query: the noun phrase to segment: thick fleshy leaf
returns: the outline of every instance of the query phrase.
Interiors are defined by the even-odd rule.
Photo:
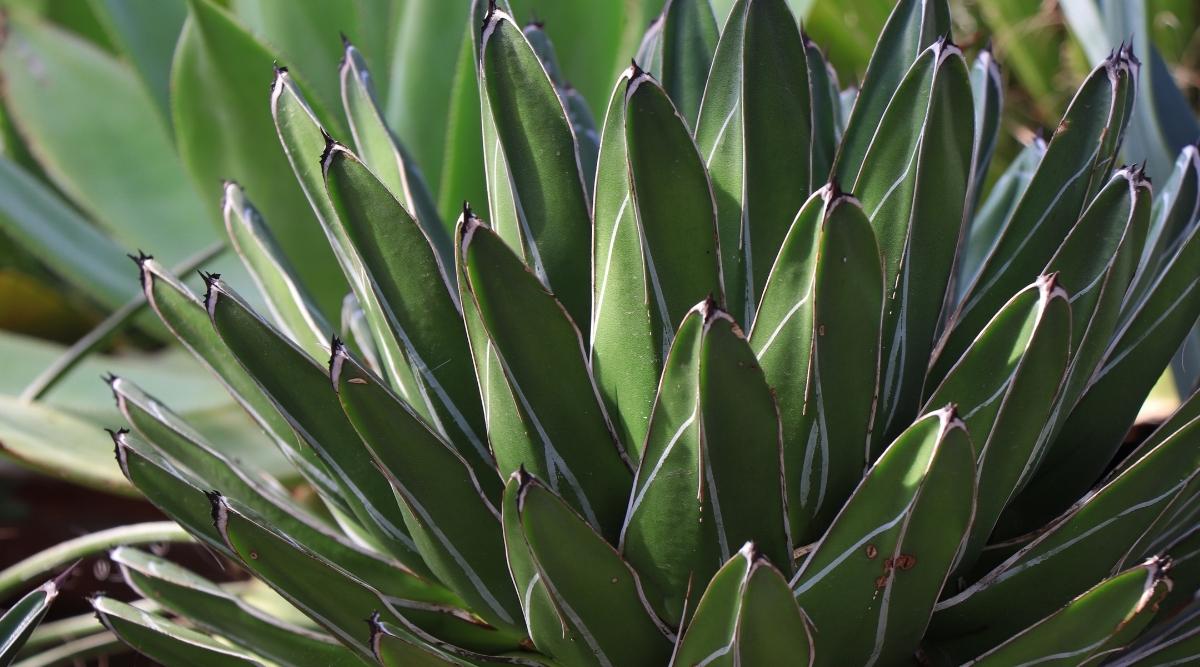
[[[526,667],[553,667],[552,663],[539,654],[514,651],[508,651],[500,655],[489,655],[466,650],[433,637],[414,625],[397,626],[374,616],[369,621],[371,632],[370,644],[377,659],[386,667],[475,667],[494,664],[519,665]]]
[[[208,580],[175,564],[133,548],[121,547],[110,553],[110,559],[119,566],[122,576],[131,588],[146,599],[159,603],[163,608],[196,624],[205,631],[227,639],[241,648],[281,664],[298,666],[316,663],[324,665],[361,665],[364,661],[327,635],[281,621],[250,605]]]
[[[1058,284],[1058,274],[1049,274],[1013,297],[993,318],[926,402],[926,407],[955,403],[975,445],[978,486],[974,520],[959,566],[972,566],[1006,504],[1028,481],[1045,445],[1043,427],[1053,408],[1067,368],[1072,330],[1072,311],[1067,291]]]
[[[207,212],[176,154],[166,119],[156,110],[154,100],[126,65],[77,36],[16,13],[7,20],[4,49],[0,50],[0,70],[4,75],[6,110],[54,184],[125,248],[142,248],[175,263],[216,237],[213,228],[204,224]],[[119,136],[119,141],[96,141],[97,136]]]
[[[587,255],[589,219],[587,197],[573,132],[558,93],[529,42],[511,17],[499,9],[491,8],[484,21],[480,58],[481,81],[487,91],[485,112],[491,116],[507,168],[516,215],[513,224],[498,225],[497,231],[555,294],[580,327],[587,323],[589,273],[587,263],[578,261]],[[498,216],[502,207],[491,201],[492,216]],[[489,168],[489,178],[506,178]]]
[[[690,127],[694,125],[698,115],[706,81],[720,33],[718,23],[709,0],[669,0],[663,10],[661,21],[662,62],[661,73],[658,77]]]
[[[1057,609],[1098,582],[1140,559],[1138,547],[1156,526],[1161,526],[1167,510],[1194,494],[1200,475],[1200,421],[1193,420],[1117,475],[1032,539],[1028,544],[973,585],[939,603],[929,634],[930,639],[960,660],[980,654]]]
[[[276,326],[314,358],[327,353],[329,340],[332,330],[307,289],[300,281],[299,275],[283,252],[259,213],[238,184],[226,182],[222,207],[226,230],[232,244],[265,300]]]
[[[1000,231],[1007,225],[1031,180],[1046,150],[1046,143],[1041,137],[1035,137],[1016,156],[997,180],[975,214],[970,218],[969,227],[965,232],[964,245],[960,247],[954,286],[954,304],[959,303],[1000,236]]]
[[[522,469],[510,477],[503,499],[503,523],[509,567],[516,589],[521,592],[530,637],[538,649],[566,665],[664,665],[671,651],[669,632],[653,614],[646,601],[636,572],[593,528],[564,501]]]
[[[10,664],[34,630],[45,616],[59,592],[58,580],[52,580],[40,586],[13,603],[0,617],[0,663]]]
[[[164,119],[170,119],[169,87],[172,58],[187,11],[185,0],[168,0],[160,2],[140,3],[135,0],[91,0],[89,5],[112,42],[127,58],[144,86],[154,99]]]
[[[708,300],[695,307],[683,321],[667,359],[651,418],[645,451],[635,479],[620,542],[621,553],[646,577],[646,592],[657,614],[673,626],[682,624],[690,585],[708,580],[720,565],[732,557],[734,545],[754,540],[769,558],[790,570],[791,538],[787,522],[778,412],[771,391],[744,336],[729,315]]]
[[[358,154],[399,201],[425,232],[443,264],[447,266],[452,262],[450,233],[440,219],[432,196],[421,172],[405,148],[387,126],[377,102],[374,82],[363,56],[355,47],[347,42],[340,70],[342,102]]]
[[[367,584],[353,574],[331,566],[314,557],[306,547],[281,534],[273,527],[221,497],[214,495],[212,506],[213,517],[219,533],[246,568],[345,644],[367,658],[371,658],[365,619],[378,611],[386,621],[399,624],[401,616],[441,639],[484,650],[514,649],[519,637],[497,630],[463,609],[459,598],[438,585],[413,577],[404,591],[381,591]]]
[[[418,572],[427,572],[405,528],[401,513],[386,479],[374,465],[368,450],[343,413],[324,369],[247,307],[244,301],[216,276],[209,275],[205,306],[214,327],[229,351],[256,382],[308,447],[312,448],[331,473],[353,515],[384,549]]]
[[[1127,307],[1136,305],[1145,294],[1188,232],[1200,219],[1200,147],[1188,145],[1181,151],[1168,180],[1156,190],[1150,225],[1139,264],[1137,277],[1126,300]]]
[[[882,453],[826,533],[805,560],[792,586],[798,601],[818,631],[817,665],[888,664],[910,657],[923,636],[936,601],[968,535],[973,513],[975,489],[974,456],[969,435],[952,405],[919,419]]]
[[[1004,100],[1004,92],[1000,69],[989,46],[984,48],[977,56],[970,70],[970,77],[975,113],[975,139],[973,143],[970,188],[965,209],[969,216],[973,216],[980,200],[1000,131],[1001,117]]]
[[[173,62],[171,82],[173,119],[179,151],[187,168],[201,192],[211,192],[213,220],[218,220],[216,187],[224,179],[235,179],[251,193],[287,256],[296,267],[327,317],[335,313],[345,290],[327,244],[321,241],[301,189],[286,176],[288,163],[276,140],[269,107],[253,101],[262,99],[262,83],[275,59],[269,51],[238,25],[230,15],[209,0],[188,0],[190,15],[184,27]],[[298,157],[316,168],[320,145],[311,154]]]
[[[929,355],[937,332],[960,235],[971,168],[971,152],[974,135],[973,115],[961,111],[970,106],[971,92],[968,71],[960,50],[943,38],[922,52],[901,82],[866,153],[852,189],[861,202],[877,235],[888,290],[882,330],[880,396],[874,440],[875,453],[913,420],[918,409]]]
[[[865,73],[862,85],[847,122],[845,135],[836,160],[836,173],[841,181],[850,182],[859,171],[887,108],[910,67],[922,52],[940,38],[950,36],[951,22],[947,0],[902,0],[895,5],[877,41]]]
[[[332,147],[336,145],[302,94],[291,74],[278,68],[272,85],[271,108],[278,135],[301,187],[313,210],[341,268],[363,311],[387,378],[393,387],[422,414],[428,416],[433,408],[420,395],[417,379],[400,342],[392,332],[381,299],[369,279],[370,273],[348,236],[347,224],[342,221],[327,192],[325,180],[325,164]],[[312,154],[320,155],[320,160],[312,160]]]
[[[140,261],[142,287],[151,306],[162,321],[188,351],[217,376],[230,394],[274,442],[286,458],[319,492],[325,501],[347,513],[350,509],[328,468],[310,447],[305,446],[284,417],[252,376],[242,367],[214,330],[202,303],[190,290],[151,257]]]
[[[818,45],[809,38],[807,34],[801,33],[804,39],[812,108],[812,132],[810,182],[809,190],[815,193],[831,176],[831,171],[837,148],[841,142],[842,126],[837,74]]]
[[[630,473],[625,451],[616,439],[588,367],[582,337],[563,306],[498,236],[475,217],[466,217],[460,225],[458,239],[460,290],[468,314],[468,326],[480,384],[485,387],[485,415],[492,386],[489,374],[501,377],[512,394],[501,416],[503,424],[490,421],[488,430],[500,474],[510,474],[522,466],[546,478],[550,488],[560,493],[601,533],[615,538],[624,511]],[[499,362],[493,369],[488,361],[478,363],[481,353]],[[471,317],[478,317],[478,329],[472,331]],[[545,368],[555,368],[554,374],[546,374]]]
[[[482,0],[471,0],[471,13],[465,21],[470,26],[463,31],[457,53],[457,61],[453,73],[444,145],[439,147],[443,154],[437,197],[437,206],[448,232],[453,237],[455,222],[463,201],[474,202],[485,218],[490,215],[487,210],[489,189],[485,177],[484,142],[480,141],[483,128],[475,41],[478,37],[474,18],[476,10],[487,4]],[[419,108],[423,105],[406,104],[411,108]],[[439,51],[445,50],[445,44],[439,46]],[[427,169],[433,167],[428,163],[424,163]],[[415,7],[424,3],[411,3]]]
[[[91,604],[102,624],[133,649],[160,664],[191,664],[196,665],[219,664],[232,667],[247,666],[259,666],[264,664],[258,656],[229,646],[209,636],[168,620],[162,616],[145,611],[108,597],[101,595],[91,599]]]
[[[673,334],[674,326],[668,327],[655,303],[653,281],[647,267],[645,243],[631,197],[626,138],[626,91],[633,72],[627,69],[617,80],[606,113],[599,154],[593,213],[593,286],[589,350],[593,374],[611,415],[619,438],[628,444],[633,455],[639,458],[661,370],[664,350],[663,339]],[[681,244],[692,239],[679,235],[672,240]]]
[[[1200,623],[1197,618],[1200,604],[1193,602],[1189,607],[1161,625],[1154,625],[1133,644],[1106,664],[1116,667],[1176,667],[1194,662],[1200,655]],[[1170,571],[1172,583],[1176,581],[1177,568]]]
[[[884,287],[880,254],[870,225],[857,200],[829,185],[818,191],[797,214],[770,275],[749,340],[777,397],[780,408],[791,532],[797,544],[805,544],[819,537],[860,480],[867,463],[879,373],[880,337]]]
[[[6,462],[14,462],[42,473],[88,487],[122,495],[134,495],[103,447],[96,447],[98,424],[62,410],[39,403],[32,403],[10,396],[0,396],[0,456]]]
[[[494,475],[493,459],[487,448],[483,414],[479,408],[478,391],[459,305],[445,272],[451,267],[442,264],[425,229],[412,219],[402,205],[358,158],[338,144],[332,144],[324,159],[326,189],[341,221],[349,245],[346,253],[360,261],[364,280],[381,308],[373,317],[384,317],[388,333],[402,346],[404,355],[418,382],[415,395],[396,392],[425,419],[452,442],[481,478]],[[490,486],[498,495],[499,483]]]
[[[1057,667],[1068,667],[1085,664],[1126,644],[1138,635],[1155,614],[1159,603],[1171,588],[1172,583],[1167,577],[1169,562],[1153,559],[1102,582],[1072,601],[1065,607],[967,664],[973,667],[997,667],[1034,662]]]
[[[374,376],[356,362],[341,345],[335,347],[330,374],[344,410],[394,490],[418,550],[437,578],[461,596],[471,608],[494,625],[515,629],[520,627],[520,609],[505,567],[499,512],[488,498],[499,498],[499,487],[494,474],[487,481],[487,496],[465,459],[434,433]]]
[[[749,542],[717,572],[706,588],[672,661],[676,666],[707,665],[714,667],[731,667],[735,665],[767,665],[776,664],[813,665],[815,660],[813,628],[797,604],[784,577]]]
[[[746,325],[752,324],[755,308],[773,262],[795,213],[809,195],[812,115],[806,48],[785,0],[743,0],[735,5],[716,49],[696,127],[696,141],[711,175],[717,208],[718,226],[727,309]]]
[[[933,367],[945,370],[957,359],[998,308],[1042,270],[1093,195],[1107,182],[1119,142],[1128,118],[1136,66],[1122,50],[1093,71],[1081,86],[1050,141],[1045,154],[1010,217],[999,230],[994,244],[965,292],[965,296],[947,324],[947,332],[939,343]]]

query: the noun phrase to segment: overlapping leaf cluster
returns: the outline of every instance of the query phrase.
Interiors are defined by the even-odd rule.
[[[997,65],[986,50],[970,63],[952,39],[946,2],[901,0],[888,21],[857,97],[843,95],[819,48],[800,31],[784,0],[738,0],[722,29],[706,0],[671,0],[614,88],[599,125],[559,72],[547,34],[537,25],[520,28],[502,3],[475,2],[472,15],[489,220],[465,208],[453,227],[443,224],[414,162],[381,118],[362,56],[348,43],[340,71],[347,132],[322,122],[287,69],[277,69],[269,98],[275,133],[350,288],[340,324],[328,322],[251,202],[255,184],[226,183],[223,210],[229,235],[255,284],[235,285],[210,272],[201,298],[151,257],[138,258],[145,295],[162,322],[222,383],[318,495],[319,506],[300,504],[264,472],[230,457],[127,377],[109,380],[128,427],[114,433],[117,458],[127,479],[199,541],[242,566],[301,612],[300,624],[269,616],[225,588],[145,552],[123,547],[111,555],[127,581],[174,620],[100,596],[92,602],[106,627],[136,649],[167,664],[712,665],[1079,664],[1115,655],[1117,664],[1159,664],[1200,651],[1195,609],[1200,493],[1200,400],[1195,396],[1133,452],[1120,448],[1143,400],[1200,314],[1200,152],[1184,149],[1169,180],[1153,188],[1140,167],[1118,165],[1140,69],[1131,48],[1123,45],[1089,75],[1049,140],[1033,142],[990,189],[984,187],[1002,103]],[[198,2],[210,30],[227,28],[222,10]],[[236,291],[256,287],[269,307],[260,314]]]

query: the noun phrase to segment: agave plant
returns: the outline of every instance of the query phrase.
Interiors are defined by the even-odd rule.
[[[227,232],[251,279],[242,285],[208,272],[202,297],[151,256],[136,256],[144,296],[167,329],[216,376],[317,498],[305,503],[260,468],[232,457],[128,377],[107,378],[127,426],[111,434],[124,476],[188,535],[243,569],[287,602],[268,613],[239,592],[125,543],[109,556],[144,601],[133,606],[101,594],[91,601],[108,634],[163,664],[636,665],[1169,664],[1200,652],[1196,516],[1200,494],[1200,398],[1194,393],[1143,443],[1121,447],[1142,403],[1200,314],[1200,151],[1185,148],[1156,197],[1142,166],[1119,166],[1122,133],[1132,110],[1140,63],[1125,43],[1088,75],[1050,139],[1033,141],[989,189],[985,185],[1002,105],[998,66],[986,50],[970,64],[952,39],[946,1],[901,0],[891,14],[857,95],[848,95],[782,0],[737,0],[722,29],[707,0],[671,0],[597,116],[564,81],[542,26],[518,26],[504,2],[475,2],[471,8],[488,220],[465,205],[453,228],[443,225],[414,160],[382,119],[363,57],[349,42],[339,69],[347,132],[322,122],[288,69],[276,68],[268,99],[279,141],[349,287],[340,323],[328,321],[242,185],[226,182],[222,206]],[[25,577],[114,542],[105,538],[14,566]],[[259,313],[238,291],[261,294],[267,309]]]

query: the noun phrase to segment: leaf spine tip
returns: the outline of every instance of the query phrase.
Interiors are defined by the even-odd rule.
[[[141,269],[144,265],[146,261],[153,259],[153,255],[148,254],[138,248],[136,256],[132,253],[125,255],[130,259]]]
[[[110,372],[108,372],[101,376],[103,381],[112,388],[118,380],[118,376]]]
[[[964,421],[960,418],[958,404],[950,402],[940,410],[941,430],[942,437],[952,429],[967,429]]]
[[[339,36],[344,49],[348,50],[354,47],[353,46],[350,40],[344,31],[339,31]]]
[[[369,628],[369,639],[368,644],[371,648],[372,652],[378,655],[379,651],[379,644],[381,636],[384,632],[382,626],[381,615],[379,611],[375,609],[366,620]]]
[[[328,364],[328,373],[335,392],[339,391],[339,386],[341,374],[345,362],[349,356],[347,348],[341,338],[334,334],[331,339],[331,353]]]
[[[318,162],[322,167],[323,171],[327,171],[332,159],[333,154],[338,151],[347,151],[346,147],[341,144],[337,141],[322,127],[321,132],[325,141],[325,145]]]

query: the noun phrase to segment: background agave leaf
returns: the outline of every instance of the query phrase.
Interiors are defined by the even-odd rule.
[[[105,596],[96,596],[91,602],[101,622],[124,642],[149,657],[164,664],[205,664],[219,662],[223,664],[242,666],[255,666],[264,664],[257,656],[217,641],[211,637],[168,620],[164,617],[137,608]]]
[[[187,14],[185,0],[167,0],[163,2],[141,3],[134,0],[90,0],[90,8],[112,42],[129,61],[138,77],[154,99],[163,118],[170,121],[169,87],[171,61],[178,38]]]
[[[709,0],[668,0],[658,20],[661,32],[661,69],[650,70],[661,80],[669,96],[679,106],[681,115],[688,121],[689,127],[693,127],[699,111],[705,84],[720,34],[720,27]]]
[[[804,560],[791,586],[801,607],[810,616],[819,634],[817,664],[887,664],[913,652],[925,631],[937,597],[967,537],[974,512],[976,486],[973,449],[964,425],[951,406],[922,417],[883,452],[822,538]],[[870,642],[854,639],[873,638]]]
[[[672,665],[706,664],[716,666],[784,663],[812,665],[815,658],[813,628],[793,597],[785,578],[748,542],[713,577],[699,602],[694,616],[672,659]]]

